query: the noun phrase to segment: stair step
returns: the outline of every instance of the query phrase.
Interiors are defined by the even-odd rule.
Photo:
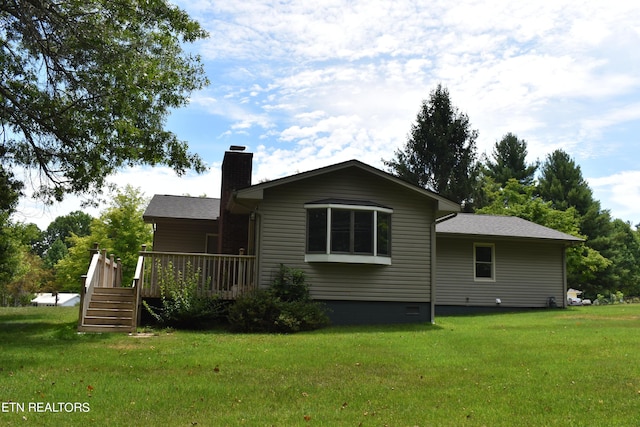
[[[113,288],[101,287],[95,287],[93,291],[94,295],[97,294],[123,295],[135,295],[135,289],[133,288],[117,287]]]
[[[103,301],[126,302],[135,302],[135,297],[131,295],[117,295],[94,293],[91,297],[91,301]]]
[[[133,314],[133,309],[131,308],[123,309],[125,308],[118,308],[114,309],[106,308],[94,308],[90,306],[87,310],[86,316],[97,317],[117,317],[132,318]]]
[[[116,325],[99,325],[101,326],[93,325],[80,325],[78,328],[78,332],[108,333],[119,332],[124,333],[135,332],[135,328],[133,328],[129,325],[130,326]]]
[[[101,316],[85,316],[83,324],[86,325],[126,325],[131,326],[133,321],[132,317],[123,317]]]
[[[136,328],[136,321],[134,317],[136,302],[136,293],[134,288],[111,288],[95,287],[90,297],[86,314],[78,328],[78,332],[135,332]]]
[[[89,309],[99,309],[128,310],[132,310],[135,305],[133,301],[95,301],[91,300],[89,304]]]

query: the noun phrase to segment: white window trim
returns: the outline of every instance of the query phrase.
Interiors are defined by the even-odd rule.
[[[345,263],[368,264],[391,265],[391,257],[386,256],[349,254],[305,254],[305,262],[324,262]]]
[[[473,244],[473,264],[472,266],[473,272],[472,272],[475,282],[496,282],[496,268],[495,247],[495,243],[482,243],[478,242]],[[492,278],[477,277],[476,274],[476,247],[491,247],[492,267]]]
[[[304,204],[305,210],[310,209],[327,209],[327,222],[326,251],[324,254],[320,253],[305,253],[305,262],[326,262],[345,263],[368,264],[391,265],[391,255],[377,255],[377,236],[378,212],[393,214],[393,209],[377,206],[326,203],[314,204]],[[373,220],[374,225],[373,230],[373,255],[357,254],[335,254],[331,253],[331,225],[332,209],[355,210],[373,212],[374,216]]]

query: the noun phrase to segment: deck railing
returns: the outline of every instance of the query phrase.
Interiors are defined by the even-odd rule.
[[[148,251],[150,252],[140,252],[140,256],[144,258],[144,270],[142,277],[141,297],[154,298],[160,297],[160,281],[168,274],[172,274],[175,278],[182,277],[196,282],[197,292],[202,295],[212,296],[217,295],[224,299],[234,299],[241,294],[255,288],[255,256],[241,255],[230,255]]]

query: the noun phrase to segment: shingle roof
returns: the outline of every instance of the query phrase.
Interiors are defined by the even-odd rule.
[[[220,210],[220,199],[211,198],[180,196],[164,195],[154,195],[146,209],[143,215],[143,219],[147,222],[153,222],[154,219],[161,218],[186,219],[213,220],[218,219]]]
[[[436,228],[437,234],[448,235],[466,235],[496,237],[551,240],[569,242],[580,242],[582,239],[523,219],[518,217],[510,216],[485,215],[475,214],[466,214],[460,213],[454,217],[437,223]]]

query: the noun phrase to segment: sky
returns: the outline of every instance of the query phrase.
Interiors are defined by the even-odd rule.
[[[378,1],[374,0],[272,1],[247,0],[239,1],[188,0],[175,2],[208,30],[210,37],[184,48],[201,56],[210,86],[191,95],[190,105],[171,113],[166,125],[211,167],[207,174],[178,176],[167,168],[134,167],[120,171],[109,180],[119,186],[130,184],[146,193],[219,197],[221,158],[230,145],[243,145],[254,154],[253,183],[273,179],[355,158],[384,170],[382,160],[394,158],[394,151],[403,147],[422,103],[439,83],[448,89],[453,105],[469,117],[471,128],[478,130],[477,154],[490,154],[495,143],[510,131],[528,143],[528,161],[542,160],[555,149],[563,149],[574,159],[602,207],[611,211],[612,216],[636,224],[640,222],[640,6],[625,0],[564,0],[524,2],[490,0]],[[38,224],[43,230],[52,219],[80,208],[80,199],[72,197],[49,208],[26,197],[20,205],[15,219]],[[100,208],[86,210],[97,217]]]

